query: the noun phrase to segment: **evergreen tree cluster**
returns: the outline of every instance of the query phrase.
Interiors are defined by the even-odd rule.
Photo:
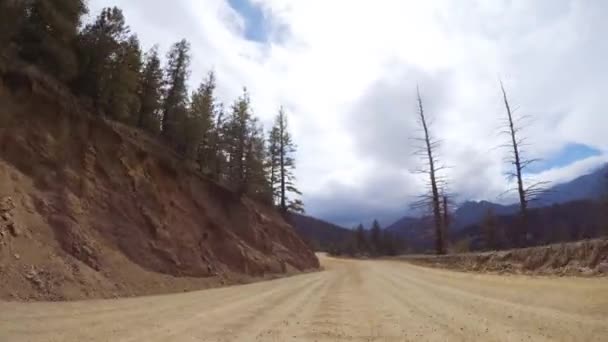
[[[364,256],[376,257],[383,256],[393,256],[404,253],[406,250],[405,242],[396,235],[381,228],[377,220],[374,220],[370,228],[366,230],[362,223],[354,228],[351,236],[340,243],[336,244],[328,249],[329,254],[336,256],[351,256],[349,257]]]
[[[131,31],[121,9],[114,7],[105,8],[89,23],[83,26],[80,19],[89,12],[85,0],[1,0],[0,5],[0,61],[13,58],[30,64],[63,83],[85,102],[89,102],[98,115],[136,127],[158,137],[185,159],[195,162],[202,174],[243,194],[277,205],[283,211],[303,211],[294,176],[296,147],[288,130],[286,113],[280,109],[274,126],[267,136],[258,118],[253,115],[249,92],[244,88],[242,95],[227,109],[216,98],[216,77],[213,72],[208,73],[197,88],[190,93],[187,85],[190,77],[191,45],[185,38],[173,44],[163,60],[156,45],[146,52],[142,51],[137,35]]]

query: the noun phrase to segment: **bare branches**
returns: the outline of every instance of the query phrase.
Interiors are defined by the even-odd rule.
[[[547,181],[538,181],[528,186],[525,190],[527,198],[529,202],[534,202],[539,201],[541,197],[547,194],[552,192],[552,190],[548,189],[548,185],[551,183]]]
[[[514,118],[514,111],[510,105],[504,85],[500,80],[500,85],[507,116],[504,126],[499,134],[505,134],[509,136],[509,143],[502,146],[510,149],[510,156],[505,160],[509,163],[514,166],[513,171],[505,173],[508,179],[516,179],[517,184],[514,189],[510,189],[505,192],[517,191],[520,205],[520,213],[522,220],[522,233],[527,235],[527,227],[528,205],[530,201],[534,201],[547,192],[546,187],[548,182],[539,181],[525,187],[523,176],[523,171],[540,159],[526,159],[523,155],[523,151],[522,147],[528,146],[527,137],[520,137],[523,126],[522,122],[530,119],[530,116],[524,115]]]
[[[425,162],[425,167],[414,172],[428,175],[429,179],[428,186],[429,190],[425,195],[419,196],[421,197],[410,206],[415,209],[421,209],[430,208],[432,211],[436,236],[435,247],[437,254],[445,254],[445,222],[442,215],[442,205],[443,201],[440,197],[438,182],[446,182],[436,175],[438,171],[445,169],[443,166],[437,166],[438,161],[434,151],[441,145],[441,141],[432,139],[429,128],[429,125],[425,114],[422,100],[418,86],[417,88],[418,122],[422,129],[423,137],[413,138],[414,141],[421,143],[414,154],[422,157]]]
[[[523,170],[529,166],[531,164],[536,163],[534,162],[538,162],[542,159],[536,158],[532,158],[534,159],[531,159],[520,161],[520,166],[521,170]]]

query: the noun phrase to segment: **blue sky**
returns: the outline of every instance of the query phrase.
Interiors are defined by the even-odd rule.
[[[581,160],[592,157],[599,156],[602,154],[600,150],[584,144],[570,143],[557,152],[540,159],[537,163],[532,163],[526,171],[530,173],[539,173],[551,169],[564,167]]]
[[[244,34],[246,39],[258,42],[263,42],[267,40],[268,36],[268,26],[265,20],[264,13],[259,5],[247,0],[228,0],[229,5],[237,12],[241,15],[245,23],[245,27]]]

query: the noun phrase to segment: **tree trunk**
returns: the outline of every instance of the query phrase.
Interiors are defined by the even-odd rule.
[[[520,205],[520,213],[521,223],[520,228],[521,230],[520,235],[527,235],[527,204],[526,192],[524,188],[522,176],[522,165],[520,157],[519,148],[517,139],[515,126],[514,126],[512,113],[504,87],[501,81],[501,88],[504,102],[508,116],[509,128],[510,135],[513,149],[514,157],[513,163],[516,170],[515,174],[517,179],[517,187]]]
[[[284,127],[282,114],[281,113],[280,122],[280,130],[279,134],[280,138],[280,177],[281,177],[280,181],[281,191],[280,206],[282,211],[285,212],[287,211],[286,196],[286,172],[284,163],[285,163],[284,156],[285,158],[285,150],[284,131]]]
[[[435,162],[428,128],[425,117],[420,93],[418,91],[418,97],[419,113],[425,136],[426,152],[428,157],[429,165],[429,172],[431,185],[432,203],[435,231],[436,239],[435,244],[436,254],[445,254],[445,249],[442,231],[442,218],[440,204],[440,200],[435,171]]]

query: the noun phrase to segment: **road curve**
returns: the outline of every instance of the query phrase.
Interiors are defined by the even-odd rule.
[[[321,257],[325,271],[253,284],[169,295],[122,299],[59,303],[24,303],[0,302],[0,341],[282,341],[608,341],[608,278],[563,278],[486,275],[425,268],[398,261],[371,261],[342,260]]]

